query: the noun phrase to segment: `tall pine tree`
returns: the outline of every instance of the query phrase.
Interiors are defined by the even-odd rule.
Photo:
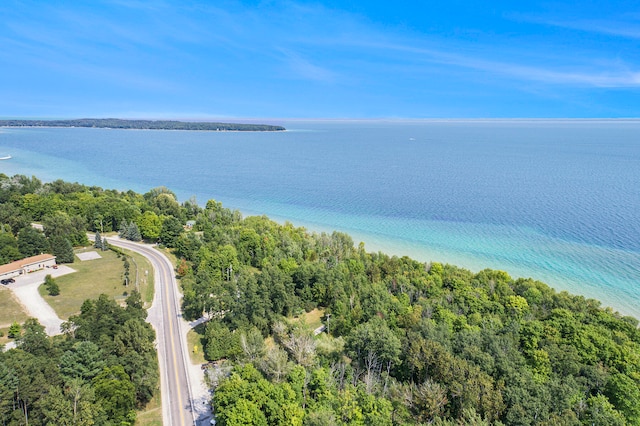
[[[73,263],[74,259],[74,255],[73,248],[69,240],[61,236],[55,236],[50,239],[50,244],[52,253],[56,258],[56,263]]]
[[[128,235],[126,238],[132,241],[138,241],[142,240],[141,234],[137,224],[133,221],[129,223],[128,228]]]
[[[97,248],[102,249],[102,238],[100,232],[101,231],[96,231],[95,236],[94,244],[94,248]]]

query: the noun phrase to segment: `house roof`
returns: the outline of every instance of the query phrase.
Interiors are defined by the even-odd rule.
[[[0,265],[0,274],[2,274],[18,270],[25,266],[32,264],[49,260],[57,258],[50,254],[40,254],[42,255],[33,256],[9,263],[10,264]]]

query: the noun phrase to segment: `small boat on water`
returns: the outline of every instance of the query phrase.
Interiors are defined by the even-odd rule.
[[[0,156],[0,160],[8,160],[12,158],[11,155],[8,155],[4,156]]]

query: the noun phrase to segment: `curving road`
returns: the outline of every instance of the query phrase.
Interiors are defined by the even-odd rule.
[[[131,242],[114,238],[106,238],[109,244],[136,252],[146,257],[152,264],[154,271],[155,294],[152,306],[148,311],[148,320],[156,330],[158,355],[160,370],[163,419],[164,425],[177,426],[196,425],[196,417],[194,412],[192,392],[190,380],[187,347],[181,331],[180,296],[177,289],[177,284],[171,262],[165,255],[149,245]]]

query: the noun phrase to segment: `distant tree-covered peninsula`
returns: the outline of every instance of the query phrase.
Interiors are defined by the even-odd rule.
[[[262,124],[226,123],[210,122],[186,122],[170,120],[129,120],[109,118],[103,119],[96,119],[87,118],[83,119],[59,120],[0,120],[0,127],[74,127],[97,128],[126,129],[157,130],[188,130],[211,131],[285,131],[285,127]]]

